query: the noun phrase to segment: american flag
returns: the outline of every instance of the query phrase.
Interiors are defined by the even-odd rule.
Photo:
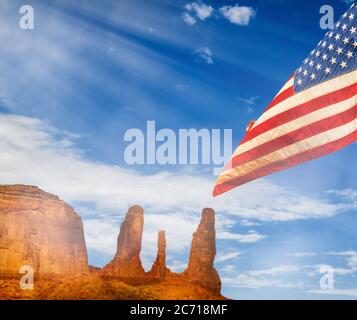
[[[273,100],[262,115],[256,122],[252,122],[248,125],[246,136],[237,148],[224,168],[216,183],[213,194],[217,196],[252,180],[280,171],[338,150],[356,141],[357,137],[357,18],[357,6],[355,2],[351,7],[325,36],[294,73]]]

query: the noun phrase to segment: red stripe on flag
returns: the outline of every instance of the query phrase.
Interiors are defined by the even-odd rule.
[[[293,96],[295,92],[294,91],[294,86],[291,86],[282,92],[276,97],[273,100],[268,106],[265,111],[266,111],[270,109],[280,103],[289,98]]]
[[[231,167],[229,168],[233,168],[275,151],[289,145],[308,138],[318,134],[332,129],[338,127],[351,121],[356,118],[357,110],[357,104],[351,108],[341,113],[334,115],[304,127],[296,130],[258,146],[250,150],[236,156],[230,161]]]
[[[281,125],[289,122],[308,114],[312,112],[337,103],[341,102],[350,98],[357,94],[357,82],[355,84],[317,98],[292,108],[284,112],[282,112],[258,125],[250,130],[242,141],[241,144],[251,140],[259,135],[277,127]]]
[[[219,185],[216,185],[213,192],[213,196],[217,196],[234,188],[238,186],[261,177],[295,166],[307,161],[320,157],[339,150],[352,143],[357,140],[357,131],[354,132],[342,138],[337,140],[299,154],[291,157],[287,159],[275,162],[245,175],[229,181],[223,183]]]

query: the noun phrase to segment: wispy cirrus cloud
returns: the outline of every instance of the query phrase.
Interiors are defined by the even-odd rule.
[[[260,97],[258,96],[252,96],[248,98],[239,97],[238,100],[238,101],[244,103],[242,104],[246,105],[248,113],[252,113],[254,110],[254,108],[253,108],[257,103]]]
[[[235,192],[231,192],[214,199],[211,194],[216,177],[204,175],[194,175],[183,172],[164,172],[148,175],[114,165],[109,165],[87,159],[84,151],[76,147],[77,141],[81,136],[62,131],[39,119],[8,114],[0,114],[0,146],[1,150],[0,161],[0,178],[3,183],[24,183],[37,185],[59,195],[67,201],[82,202],[92,202],[100,209],[125,211],[131,205],[138,203],[151,210],[189,212],[199,214],[202,208],[210,206],[216,209],[218,213],[230,218],[255,219],[261,221],[286,221],[330,217],[357,208],[357,201],[352,195],[336,199],[331,203],[325,198],[314,197],[300,194],[292,190],[275,184],[266,179],[261,179],[241,187]],[[240,239],[240,235],[232,235],[221,229],[220,237]],[[253,239],[260,236],[252,231],[248,238]],[[190,193],[185,192],[190,185]]]
[[[221,255],[217,256],[216,260],[215,258],[215,263],[219,263],[226,262],[226,261],[238,258],[241,254],[242,256],[242,252],[238,251],[234,251],[236,252],[231,252]]]
[[[328,190],[327,193],[331,195],[337,196],[339,198],[352,199],[353,201],[357,201],[357,190],[356,190],[349,188],[348,189],[340,190]]]
[[[84,220],[86,240],[89,249],[109,255],[114,254],[120,222],[130,205],[141,204],[146,212],[145,219],[143,260],[145,265],[149,266],[156,254],[156,242],[158,230],[167,230],[168,254],[187,251],[191,242],[192,234],[199,222],[201,209],[210,205],[210,189],[212,181],[206,178],[185,174],[165,172],[151,175],[146,175],[119,167],[103,164],[86,159],[84,152],[74,146],[81,136],[60,130],[39,119],[0,113],[0,179],[2,184],[26,184],[38,186],[46,191],[59,195],[64,200],[71,203],[82,216]],[[265,237],[257,232],[237,233],[231,230],[233,222],[217,210],[217,238],[223,241],[236,241],[242,243],[253,243],[261,240]],[[193,196],[189,202],[185,191],[188,185],[199,194],[204,186],[207,190],[200,195]]]
[[[248,219],[242,219],[240,223],[241,226],[246,227],[258,226],[261,225],[260,223],[247,220]]]
[[[348,295],[353,296],[355,289],[349,289],[337,288],[334,290],[322,290],[318,289],[320,284],[321,277],[325,275],[327,266],[333,272],[334,280],[341,279],[342,277],[353,276],[357,271],[354,267],[354,265],[346,268],[334,267],[332,261],[329,262],[333,265],[327,264],[299,264],[279,265],[264,269],[245,270],[244,272],[237,272],[236,268],[230,268],[224,269],[224,275],[222,279],[223,283],[227,286],[241,288],[271,288],[294,289],[298,289],[302,292],[318,294],[341,295]],[[292,254],[289,256],[317,258],[318,254],[307,254]],[[338,252],[334,253],[326,253],[320,255],[332,255],[351,256],[352,252]]]
[[[282,281],[278,279],[260,279],[250,276],[246,274],[242,274],[235,277],[223,277],[222,282],[225,286],[229,287],[240,288],[249,288],[253,289],[262,288],[292,288],[301,287],[300,285]]]
[[[222,231],[217,233],[217,237],[218,239],[231,240],[235,240],[242,243],[254,243],[262,240],[267,236],[257,233],[256,231],[250,230],[247,234],[231,233],[233,232]]]
[[[208,64],[213,64],[214,60],[213,59],[213,55],[212,50],[208,47],[201,47],[203,48],[196,49],[194,53],[195,53],[200,59]]]
[[[336,267],[336,265],[341,265],[341,261],[334,261],[330,260],[331,267],[335,275],[351,275],[357,273],[357,252],[352,250],[345,251],[340,251],[322,252],[318,253],[314,252],[300,252],[288,254],[287,256],[299,258],[306,258],[304,259],[312,258],[317,259],[322,257],[325,259],[328,257],[334,257],[336,258],[341,257],[345,260],[342,261],[343,267]],[[312,276],[316,275],[320,273],[320,268],[326,264],[312,264],[307,266],[306,264],[305,269],[310,269],[309,274]]]
[[[235,276],[226,276],[222,278],[222,282],[228,287],[247,288],[278,288],[291,289],[295,288],[303,289],[306,285],[301,281],[295,281],[295,282],[283,280],[279,277],[285,276],[296,273],[300,271],[300,267],[293,265],[283,265],[267,269],[253,270],[244,272]]]
[[[342,289],[324,290],[310,290],[307,292],[320,295],[340,296],[353,297],[357,297],[357,288],[353,289]]]
[[[348,250],[350,251],[329,252],[323,254],[331,256],[336,256],[345,257],[347,264],[351,271],[356,272],[357,272],[357,252],[352,250]]]
[[[244,102],[246,104],[251,105],[249,106],[255,105],[257,101],[260,97],[258,96],[251,96],[253,97],[245,98],[238,98],[238,100]]]
[[[313,257],[317,255],[317,253],[311,252],[298,252],[296,253],[288,254],[288,256],[299,257]]]
[[[268,276],[266,275],[276,277],[282,274],[287,274],[296,272],[300,270],[299,266],[293,265],[280,265],[282,266],[273,267],[269,269],[256,270],[248,271],[247,273],[252,276],[263,276],[261,275]]]
[[[0,113],[0,179],[3,184],[23,184],[36,185],[47,191],[58,195],[64,200],[71,203],[83,217],[88,248],[97,252],[102,252],[107,256],[114,254],[120,222],[129,206],[136,204],[142,205],[146,212],[145,219],[143,260],[146,268],[152,263],[156,254],[157,231],[161,229],[167,230],[168,256],[176,256],[178,251],[187,256],[192,234],[199,221],[201,209],[205,207],[213,207],[217,213],[217,239],[249,245],[264,240],[267,236],[256,231],[239,232],[232,226],[240,224],[234,218],[255,219],[259,221],[284,221],[332,216],[356,206],[355,202],[344,198],[344,202],[330,204],[323,200],[306,197],[280,187],[264,179],[245,186],[236,193],[229,193],[222,198],[214,199],[211,195],[211,189],[214,182],[214,177],[176,172],[176,173],[163,172],[155,174],[147,175],[113,165],[109,165],[87,159],[85,153],[76,146],[78,139],[86,138],[70,132],[62,131],[39,119]],[[223,260],[236,257],[237,253],[226,252],[229,256],[221,257]],[[276,199],[274,206],[269,207],[272,198]],[[190,185],[190,193],[185,192]],[[170,264],[174,260],[168,259]]]

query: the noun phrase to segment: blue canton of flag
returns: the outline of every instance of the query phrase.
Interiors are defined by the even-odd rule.
[[[296,75],[294,81],[294,88],[296,93],[337,77],[343,74],[351,72],[357,68],[357,5],[355,2],[351,7],[334,26],[333,30],[327,32],[324,38],[304,61],[300,68],[296,71]]]

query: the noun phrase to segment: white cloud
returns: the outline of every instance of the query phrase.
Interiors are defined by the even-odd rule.
[[[203,21],[211,16],[214,10],[212,6],[204,4],[203,2],[193,2],[185,5],[185,9],[189,11],[194,13],[197,17],[199,19]]]
[[[334,275],[344,276],[347,275],[351,275],[357,272],[357,269],[351,268],[337,268],[332,265],[328,264],[329,265],[323,264],[316,264],[318,265],[307,266],[305,267],[313,270],[309,271],[310,276],[314,276],[318,275],[322,276],[325,272],[325,268],[323,267],[331,267]]]
[[[187,89],[187,85],[186,85],[182,83],[177,83],[175,86],[176,89],[180,91],[185,91]]]
[[[324,254],[328,255],[337,256],[350,256],[357,255],[357,252],[353,250],[348,250],[344,251],[335,251],[325,252]]]
[[[318,255],[316,253],[308,252],[298,252],[296,253],[290,254],[287,256],[300,257],[310,257]]]
[[[258,233],[254,231],[255,232],[250,232],[246,234],[233,233],[228,231],[220,231],[222,232],[217,232],[217,237],[218,239],[227,240],[234,240],[238,241],[242,243],[254,243],[259,241],[265,238],[266,236]]]
[[[313,290],[313,286],[316,286],[315,282],[305,281],[306,277],[316,277],[320,278],[324,273],[320,273],[321,267],[326,265],[316,264],[318,265],[281,265],[266,269],[249,270],[239,273],[238,274],[235,268],[229,268],[225,273],[232,276],[223,276],[222,281],[225,286],[252,288],[270,288],[274,287],[279,288],[293,288],[307,290],[306,292],[315,293],[320,293],[320,290]],[[357,270],[350,268],[333,268],[334,274],[337,276],[344,276],[353,275]],[[337,295],[353,295],[354,289],[351,291],[342,289],[344,290],[335,290]],[[334,294],[334,290],[328,290],[330,294]],[[343,251],[341,255],[344,255]]]
[[[159,107],[136,83],[155,81],[159,78],[167,84],[177,77],[177,69],[171,66],[178,64],[172,57],[126,35],[120,35],[115,30],[123,30],[128,34],[137,34],[144,38],[150,38],[149,32],[155,27],[155,39],[180,50],[191,50],[196,44],[195,40],[174,28],[168,27],[170,23],[165,14],[159,15],[155,14],[152,5],[143,4],[142,10],[131,11],[132,5],[122,5],[120,1],[115,4],[110,12],[94,1],[88,4],[83,15],[92,17],[99,21],[103,21],[112,28],[96,27],[82,17],[74,18],[47,5],[36,7],[36,14],[41,17],[41,22],[47,26],[41,33],[33,32],[30,37],[19,28],[13,28],[13,21],[10,14],[14,9],[14,4],[6,0],[6,10],[0,10],[0,43],[7,44],[0,53],[1,68],[6,77],[0,77],[0,95],[7,103],[11,98],[15,104],[6,107],[15,113],[27,113],[31,108],[31,113],[54,119],[56,113],[56,121],[65,122],[69,112],[78,125],[86,125],[86,119],[82,115],[79,108],[74,108],[68,111],[64,100],[68,97],[77,97],[76,103],[80,105],[93,106],[93,100],[89,95],[78,95],[72,81],[77,78],[83,88],[94,87],[100,92],[106,94],[116,101],[119,96],[118,86],[121,86],[119,101],[134,107],[155,110]],[[126,75],[135,74],[136,84],[131,84],[124,78],[109,70],[102,70],[102,66],[82,57],[81,53],[89,47],[100,56],[108,48],[108,62],[114,68],[125,70]],[[67,1],[62,5],[70,11],[81,11],[80,5],[76,2]],[[103,71],[104,83],[101,77],[93,77],[99,70]],[[13,57],[19,54],[22,58],[16,62]],[[199,83],[195,90],[204,90]]]
[[[173,270],[182,271],[187,264],[187,254],[193,232],[197,226],[201,209],[208,206],[215,208],[217,212],[217,238],[221,240],[238,241],[242,243],[252,243],[264,239],[264,235],[251,230],[244,234],[233,232],[232,228],[236,223],[236,217],[264,221],[318,218],[335,215],[347,209],[356,208],[354,199],[343,197],[347,202],[330,204],[322,200],[303,196],[292,191],[275,185],[264,179],[243,187],[218,199],[213,199],[210,194],[215,178],[188,174],[163,172],[151,175],[145,175],[129,170],[88,160],[80,149],[75,147],[76,140],[82,137],[71,133],[61,131],[38,119],[5,114],[0,114],[0,181],[4,183],[19,183],[36,185],[47,191],[58,195],[64,200],[75,204],[83,218],[88,248],[112,256],[115,252],[120,223],[129,206],[137,203],[143,206],[146,212],[145,216],[142,257],[145,268],[148,269],[156,257],[158,230],[163,229],[167,231],[167,242],[168,264]],[[298,272],[298,266],[285,265],[268,269],[247,271],[237,276],[223,279],[227,286],[258,288],[265,287],[300,288],[303,284],[284,281],[276,277]],[[348,268],[336,269],[336,274],[345,275],[355,271],[357,260],[357,252],[351,251],[331,252],[325,254],[345,257]],[[228,252],[216,258],[219,263],[240,257],[238,252]],[[174,260],[177,254],[181,256],[179,260]],[[274,205],[270,203],[275,198]],[[190,192],[186,192],[189,185]]]
[[[353,202],[329,204],[322,200],[302,196],[263,179],[244,186],[235,191],[215,199],[210,195],[216,177],[179,172],[173,173],[168,172],[146,175],[119,167],[88,160],[82,150],[75,147],[77,139],[87,139],[72,133],[61,131],[39,119],[0,113],[0,180],[2,184],[23,184],[34,185],[59,196],[64,200],[73,204],[84,220],[87,248],[110,255],[114,254],[120,221],[131,205],[138,204],[145,208],[145,219],[142,261],[146,267],[150,266],[156,255],[157,230],[163,229],[167,231],[168,257],[178,253],[187,254],[192,237],[192,233],[197,226],[202,208],[213,207],[217,212],[217,239],[224,241],[237,241],[241,243],[253,243],[263,240],[266,236],[254,231],[243,233],[233,232],[232,228],[237,222],[237,218],[271,221],[276,220],[280,221],[331,216],[357,205]]]
[[[251,7],[235,5],[236,6],[224,6],[220,8],[220,10],[221,14],[233,24],[241,25],[242,26],[249,25],[250,21],[256,14],[255,10]]]
[[[198,56],[208,64],[213,64],[213,55],[211,49],[207,47],[201,47],[203,48],[196,49],[195,52]]]
[[[163,214],[145,214],[144,219],[144,227],[141,256],[143,264],[146,270],[149,270],[157,254],[157,234],[159,230],[166,230],[167,252],[168,258],[172,256],[175,257],[188,251],[192,240],[192,235],[198,224],[199,220],[197,216],[171,213],[167,215]],[[119,233],[121,221],[117,218],[103,217],[84,219],[84,226],[86,241],[88,248],[112,257],[116,253],[117,238]],[[187,261],[178,263],[175,259],[174,262],[168,261],[167,265],[173,269],[182,271],[187,265]]]
[[[258,96],[251,96],[253,97],[245,98],[239,97],[238,100],[244,102],[244,103],[249,105],[251,106],[256,105],[257,100],[261,97]]]
[[[186,24],[191,25],[193,25],[197,22],[195,18],[191,15],[189,13],[185,12],[186,13],[183,13],[182,17]]]
[[[242,253],[243,252],[231,252],[229,253],[217,256],[217,258],[215,260],[216,264],[217,263],[225,262],[225,261],[234,259],[239,257]]]
[[[82,152],[74,147],[74,143],[80,136],[59,130],[38,119],[5,114],[0,114],[0,178],[3,184],[13,184],[18,183],[38,186],[47,191],[58,195],[66,201],[74,204],[84,221],[87,248],[112,256],[115,252],[117,238],[121,220],[129,206],[137,203],[143,206],[146,212],[143,239],[143,252],[142,257],[145,267],[150,267],[156,255],[157,245],[157,232],[162,229],[167,231],[167,254],[186,254],[190,245],[193,233],[199,222],[201,209],[210,205],[210,189],[213,182],[207,178],[166,172],[148,176],[124,169],[87,160]],[[235,222],[222,215],[217,220],[217,238],[248,243],[259,241],[263,237],[257,233],[235,234],[229,230]],[[191,197],[186,193],[187,185],[192,189]],[[203,187],[207,190],[202,194]]]
[[[252,289],[261,288],[283,288],[287,289],[296,288],[302,288],[305,286],[299,282],[297,283],[285,282],[281,280],[273,278],[257,278],[246,274],[242,274],[235,277],[222,277],[222,282],[225,286],[229,287],[248,288],[254,288]]]
[[[252,276],[260,276],[265,275],[269,276],[276,277],[282,274],[287,274],[297,272],[300,270],[299,266],[293,265],[281,265],[283,266],[279,266],[268,269],[255,270],[249,271],[246,273]]]
[[[241,220],[240,225],[244,227],[258,226],[262,224],[256,222],[250,221],[246,219],[242,219],[244,220]]]
[[[5,97],[5,95],[3,98],[0,92],[0,109],[1,107],[9,110],[10,110],[16,105],[14,101],[10,99]]]
[[[357,268],[357,254],[355,254],[347,258],[348,266],[353,268]]]
[[[332,252],[328,252],[324,253],[325,255],[334,256],[340,256],[345,257],[348,268],[344,269],[341,269],[340,272],[346,274],[352,274],[357,272],[357,252],[352,250],[347,250],[349,251]],[[336,269],[333,270],[336,272]]]
[[[285,281],[281,279],[278,279],[278,277],[289,275],[296,273],[300,271],[300,267],[293,265],[283,265],[268,269],[254,270],[247,271],[236,276],[230,277],[222,277],[222,282],[228,287],[260,288],[297,288],[301,289],[306,286],[301,282],[294,283]]]
[[[214,207],[225,225],[236,223],[236,217],[266,221],[286,221],[302,219],[330,217],[345,211],[357,208],[357,203],[352,200],[330,203],[323,199],[308,197],[272,183],[268,180],[261,179],[243,186],[218,198],[212,198],[211,193],[216,177],[176,172],[177,173],[162,172],[151,175],[142,174],[116,166],[88,160],[80,149],[74,147],[79,136],[57,130],[39,119],[5,114],[0,114],[0,179],[3,184],[23,183],[36,185],[59,196],[69,202],[94,204],[97,210],[123,214],[132,204],[141,204],[148,213],[184,213],[198,216],[203,207]],[[222,238],[239,240],[254,239],[262,236],[257,233],[242,235],[232,233],[218,225],[218,235]],[[186,192],[189,185],[190,192]]]
[[[186,255],[189,251],[192,239],[192,235],[199,223],[199,216],[187,213],[174,212],[170,213],[160,214],[151,213],[144,216],[144,227],[142,247],[143,246],[141,257],[144,265],[147,269],[152,265],[157,253],[157,234],[159,230],[165,230],[166,234],[167,250],[167,266],[173,270],[182,271],[187,265],[187,261],[178,263],[177,261],[173,263],[171,261],[171,257],[177,259],[179,255]]]
[[[352,269],[354,268],[349,269],[343,268],[333,268],[333,271],[335,275],[349,275],[353,274],[357,272],[357,269]]]
[[[222,272],[228,274],[229,274],[235,271],[236,267],[235,265],[224,265],[223,267],[219,268],[219,272],[222,273]]]
[[[174,272],[181,272],[186,269],[187,265],[187,261],[173,260],[169,265],[170,270]]]
[[[348,189],[340,190],[330,190],[327,192],[328,194],[343,198],[347,200],[350,200],[356,202],[357,200],[357,190],[356,190],[349,188]]]
[[[325,295],[331,295],[342,296],[346,296],[357,297],[357,289],[335,289],[331,290],[312,290],[308,291],[309,293]]]
[[[97,218],[93,219],[88,219],[83,221],[86,238],[86,244],[88,248],[113,257],[116,251],[116,244],[117,238],[119,231],[119,225],[117,220],[108,218],[109,219],[100,219]]]
[[[323,252],[319,254],[315,253],[307,253],[309,252],[304,253],[304,252],[300,253],[288,254],[288,256],[301,257],[314,257],[319,255],[324,256],[344,257],[345,263],[345,267],[334,267],[334,262],[330,261],[328,265],[332,268],[335,275],[345,276],[346,275],[352,275],[357,273],[357,252],[352,250],[347,251],[343,251],[337,252],[332,251],[330,252]],[[311,276],[315,276],[320,274],[321,267],[326,266],[326,264],[317,264],[313,265],[307,265],[303,267],[310,270],[308,274]]]

